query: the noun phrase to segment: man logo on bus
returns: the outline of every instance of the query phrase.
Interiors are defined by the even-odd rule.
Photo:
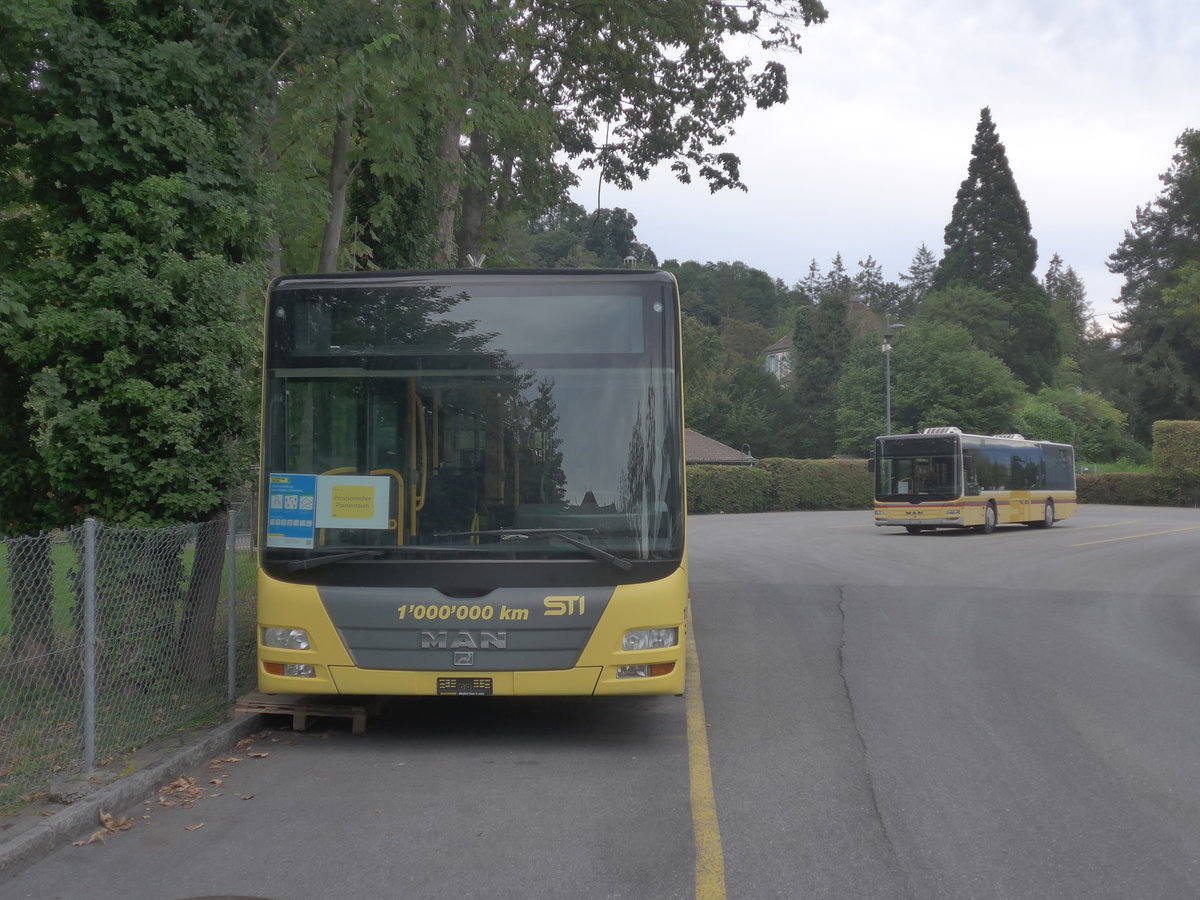
[[[448,631],[421,631],[421,649],[432,649],[474,650],[483,649],[507,649],[507,633],[503,631],[455,631],[453,638]]]

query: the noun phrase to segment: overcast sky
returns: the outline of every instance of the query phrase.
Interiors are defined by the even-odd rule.
[[[725,191],[712,195],[704,184],[679,185],[665,168],[628,193],[606,184],[599,193],[600,207],[625,207],[638,219],[637,236],[662,259],[744,262],[792,285],[803,278],[813,257],[825,272],[838,251],[851,274],[871,254],[891,281],[907,269],[922,242],[941,259],[944,229],[968,164],[981,108],[988,106],[1029,212],[1039,252],[1037,275],[1042,278],[1054,252],[1080,275],[1095,313],[1105,325],[1122,282],[1105,265],[1139,207],[1158,197],[1180,133],[1200,126],[1200,16],[1190,0],[828,0],[829,20],[806,31],[803,54],[782,56],[789,70],[790,98],[785,106],[747,112],[728,148],[740,156],[748,193]],[[589,209],[597,205],[597,175],[587,171],[573,197]]]

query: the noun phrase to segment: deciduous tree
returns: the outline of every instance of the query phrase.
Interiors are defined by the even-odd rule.
[[[835,423],[838,386],[852,340],[849,311],[846,301],[836,294],[826,293],[815,307],[804,306],[797,308],[793,339],[792,371],[790,379],[798,437],[795,455],[802,458],[825,458],[832,455],[836,446]]]
[[[33,197],[45,216],[46,230],[36,280],[30,283],[32,326],[14,355],[31,378],[25,400],[35,444],[50,481],[61,525],[87,514],[118,522],[148,524],[202,519],[219,510],[228,487],[245,476],[238,443],[253,431],[253,364],[266,218],[256,172],[252,116],[264,87],[273,21],[269,5],[244,9],[190,6],[152,11],[137,6],[66,12],[49,39],[37,77],[34,114],[23,122]]]
[[[893,337],[891,402],[893,433],[902,433],[934,426],[957,425],[965,431],[988,434],[1012,431],[1023,392],[1020,383],[999,359],[974,347],[962,326],[917,322]],[[862,341],[850,353],[837,390],[837,444],[840,452],[866,455],[876,436],[883,433],[885,421],[885,364],[877,341]]]

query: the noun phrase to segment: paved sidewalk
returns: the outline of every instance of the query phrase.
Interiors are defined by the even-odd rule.
[[[133,760],[137,770],[105,786],[96,788],[74,802],[64,805],[47,801],[12,815],[0,817],[0,879],[41,858],[65,843],[86,838],[99,828],[101,811],[118,814],[132,807],[187,770],[201,765],[262,727],[260,715],[247,715],[215,727],[159,743],[134,755]]]

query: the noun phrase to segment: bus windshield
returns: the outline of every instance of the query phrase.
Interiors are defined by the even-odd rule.
[[[914,502],[951,500],[962,496],[957,436],[903,437],[895,439],[882,438],[877,441],[875,494],[877,500]]]
[[[325,561],[367,563],[445,559],[619,560],[679,559],[683,545],[682,436],[675,425],[681,416],[673,283],[655,279],[583,276],[533,279],[491,272],[409,276],[309,277],[277,281],[270,298],[265,391],[265,562],[276,574],[296,581]]]

